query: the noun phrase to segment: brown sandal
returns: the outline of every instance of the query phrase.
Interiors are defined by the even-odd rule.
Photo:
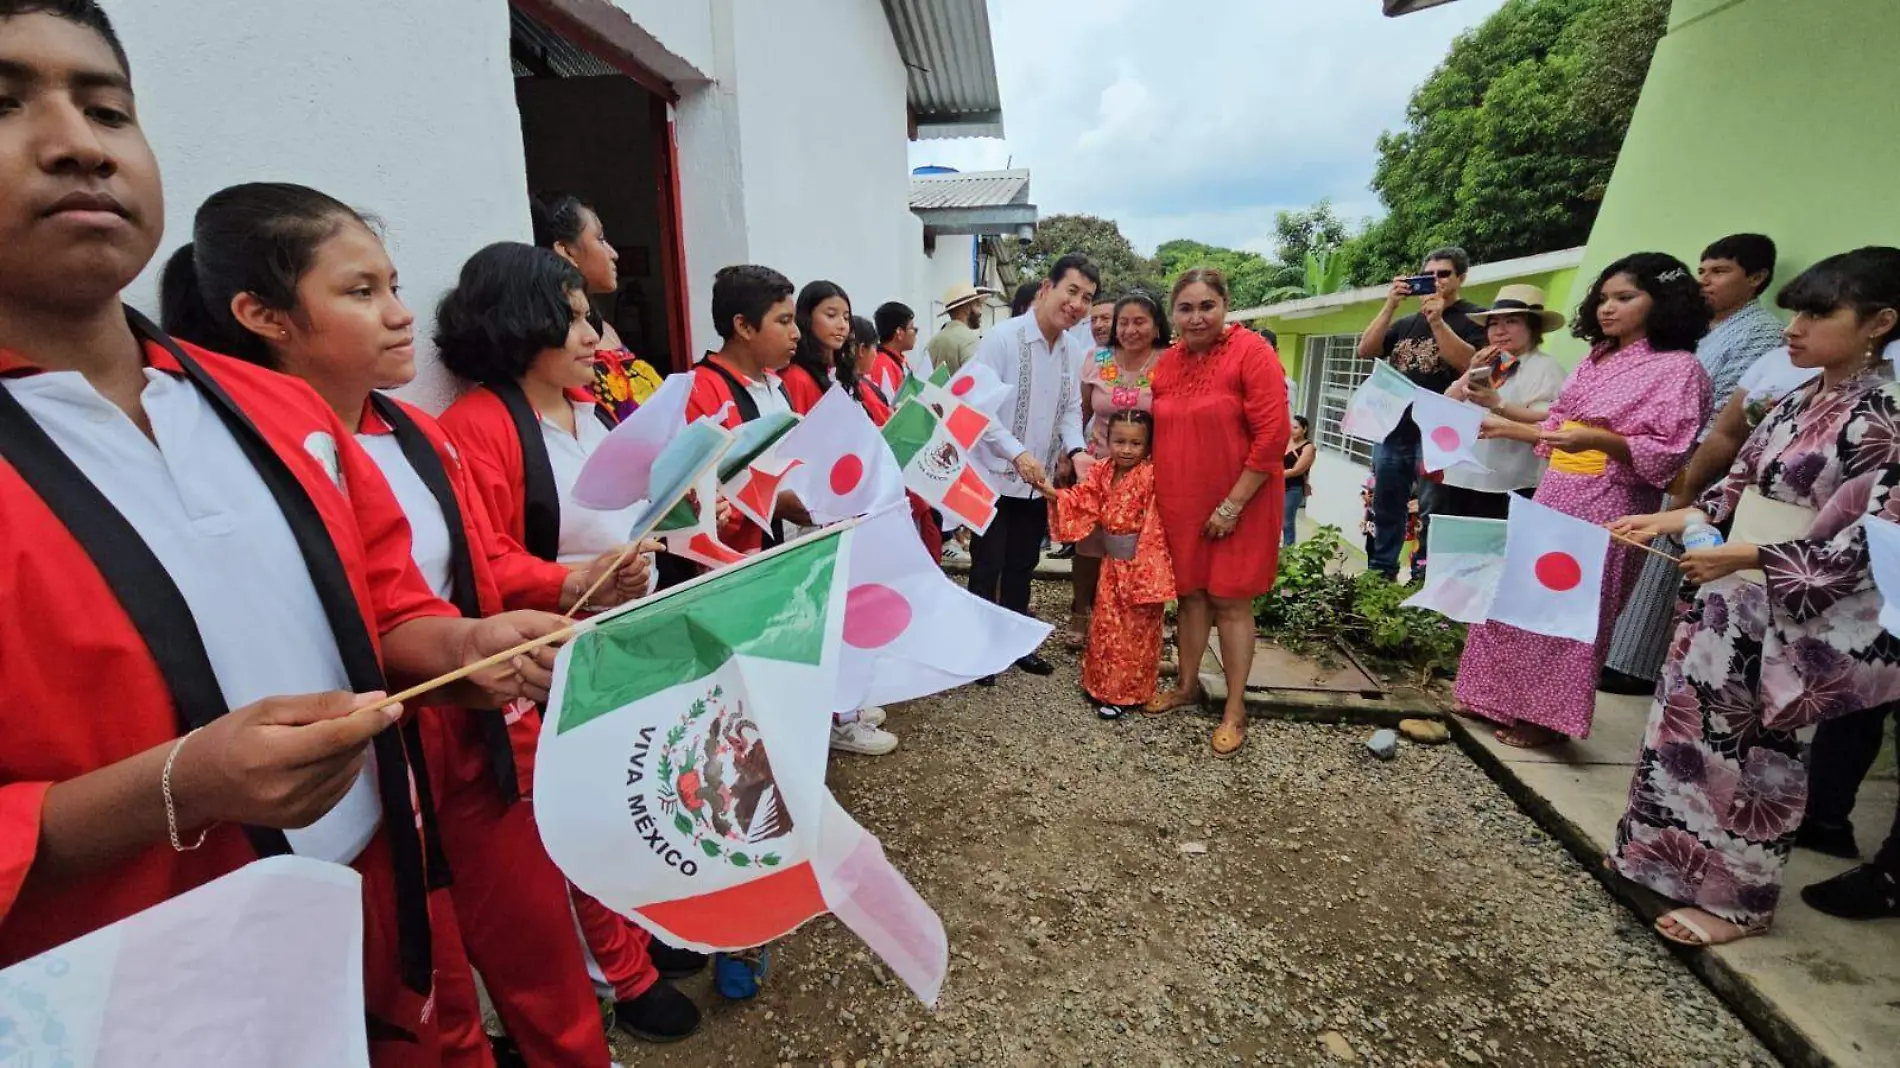
[[[1194,707],[1200,704],[1202,699],[1200,695],[1184,698],[1179,688],[1165,695],[1158,695],[1142,706],[1141,711],[1145,716],[1159,716],[1181,709]]]
[[[1232,756],[1244,746],[1247,736],[1244,728],[1236,728],[1224,723],[1217,728],[1212,737],[1211,743],[1214,754],[1217,758],[1227,758]]]
[[[1080,651],[1086,648],[1091,621],[1089,612],[1071,612],[1068,628],[1064,636],[1064,643],[1072,651]]]

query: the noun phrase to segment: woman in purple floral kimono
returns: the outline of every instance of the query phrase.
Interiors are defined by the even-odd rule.
[[[1822,369],[1822,376],[1786,397],[1749,437],[1726,480],[1703,496],[1699,507],[1718,525],[1735,524],[1728,544],[1684,553],[1680,567],[1693,593],[1681,607],[1610,865],[1621,875],[1687,906],[1658,919],[1659,933],[1686,946],[1717,945],[1766,930],[1779,900],[1784,863],[1802,818],[1808,787],[1807,742],[1820,721],[1900,699],[1900,642],[1879,625],[1882,598],[1871,580],[1862,517],[1900,518],[1900,389],[1879,352],[1900,333],[1900,249],[1870,248],[1826,259],[1783,288],[1777,303],[1798,313],[1787,331],[1794,364]],[[1753,545],[1745,528],[1758,525],[1752,514],[1783,512],[1773,524],[1788,530],[1790,505],[1814,513],[1805,537]],[[1690,509],[1621,519],[1612,529],[1638,538],[1683,531]]]

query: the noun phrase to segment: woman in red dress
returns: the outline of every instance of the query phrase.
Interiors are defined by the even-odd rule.
[[[1227,326],[1228,292],[1223,275],[1211,267],[1186,271],[1175,284],[1169,300],[1177,339],[1162,357],[1152,376],[1157,500],[1179,589],[1177,639],[1181,670],[1177,689],[1158,697],[1143,710],[1154,715],[1199,702],[1202,696],[1196,669],[1205,654],[1210,625],[1217,627],[1229,697],[1211,744],[1217,756],[1230,756],[1244,744],[1246,725],[1245,686],[1251,668],[1255,637],[1253,599],[1271,589],[1276,571],[1284,497],[1283,456],[1290,432],[1285,377],[1276,353],[1262,337],[1240,325]]]

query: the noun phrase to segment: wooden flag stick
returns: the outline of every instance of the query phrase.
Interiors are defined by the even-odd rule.
[[[1673,564],[1679,564],[1679,558],[1668,553],[1657,549],[1636,539],[1625,537],[1610,530],[1610,536],[1614,539],[1637,548],[1668,561]]]
[[[403,703],[492,667],[505,663],[520,655],[573,638],[579,631],[579,625],[570,625],[554,632],[524,642],[392,695],[382,703],[384,707]]]
[[[573,622],[589,601],[607,582],[613,579],[644,542],[636,539],[625,546],[609,568],[589,587],[579,597],[564,616],[569,622]]]

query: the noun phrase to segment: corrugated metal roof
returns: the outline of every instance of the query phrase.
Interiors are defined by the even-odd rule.
[[[987,207],[1029,203],[1030,170],[1026,169],[916,175],[911,178],[910,207],[914,210]]]
[[[1230,311],[1227,317],[1228,322],[1252,321],[1256,319],[1295,316],[1307,316],[1344,306],[1383,299],[1392,286],[1388,283],[1259,307]],[[1577,267],[1583,262],[1585,248],[1580,246],[1515,259],[1472,265],[1464,283],[1468,287]]]
[[[1449,2],[1451,0],[1383,0],[1384,13],[1389,17],[1397,17]]]
[[[1002,108],[993,53],[986,0],[882,0],[901,59],[908,67],[908,95],[920,139],[1004,136]]]
[[[576,46],[560,34],[517,9],[510,7],[512,68],[516,77],[550,76],[564,78],[616,75],[621,73],[618,69]]]

